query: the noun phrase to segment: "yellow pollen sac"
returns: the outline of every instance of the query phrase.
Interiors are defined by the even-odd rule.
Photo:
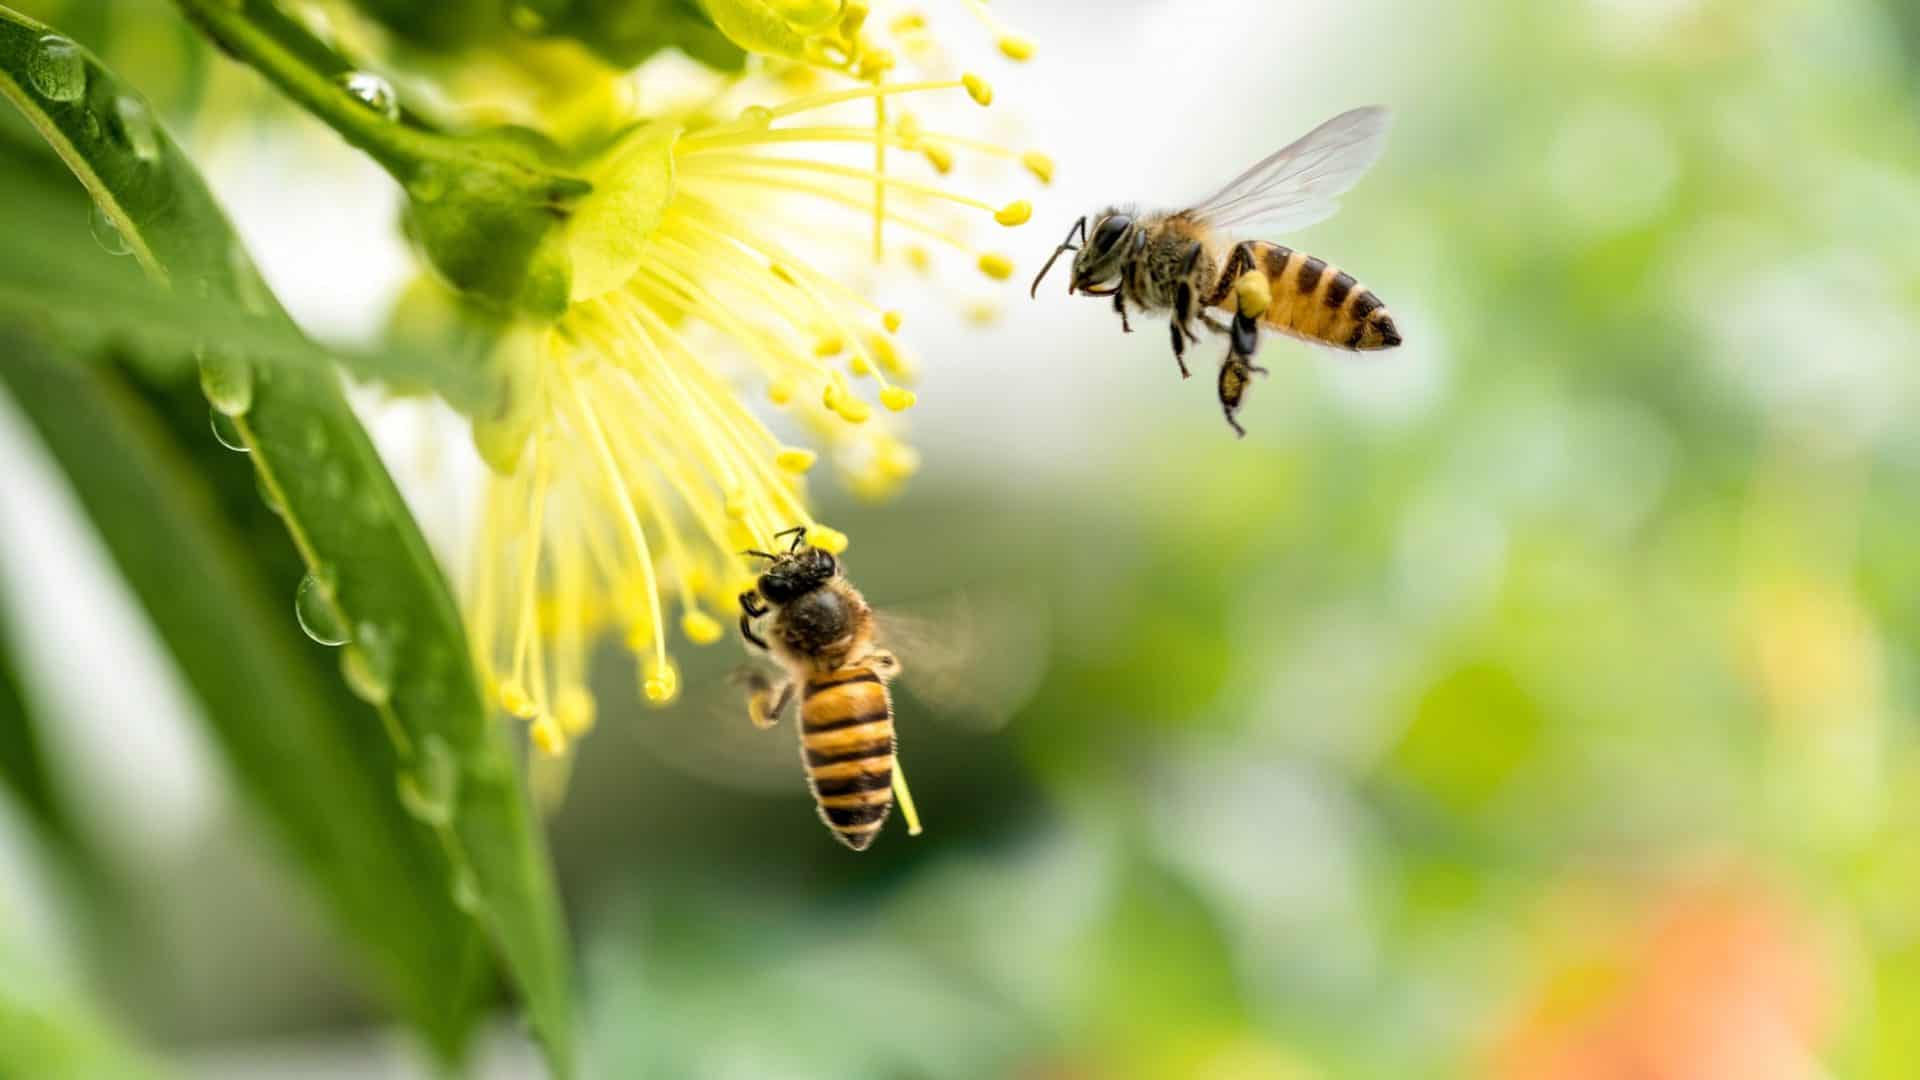
[[[774,380],[768,385],[767,394],[770,401],[775,405],[782,406],[787,404],[794,398],[795,390],[793,380],[787,377],[782,377]]]
[[[920,467],[920,458],[918,452],[911,447],[894,439],[882,448],[876,460],[876,466],[883,475],[894,480],[903,480],[913,475]]]
[[[857,424],[863,423],[871,417],[872,409],[868,402],[852,395],[846,395],[840,398],[834,409],[839,416],[850,423]]]
[[[1017,200],[1008,204],[995,214],[995,221],[1004,226],[1011,227],[1023,224],[1031,219],[1033,209],[1031,203],[1026,200]]]
[[[533,719],[538,711],[524,684],[517,679],[509,679],[501,682],[499,689],[499,698],[501,706],[510,714],[523,719]]]
[[[896,133],[900,139],[909,143],[918,139],[921,133],[921,127],[918,119],[914,114],[903,112],[895,121]]]
[[[597,711],[595,700],[590,692],[582,686],[567,686],[559,692],[554,715],[564,733],[570,737],[582,735],[591,730],[595,723]]]
[[[991,104],[993,96],[993,90],[988,82],[976,74],[969,73],[962,75],[962,83],[970,97],[978,104],[984,107]]]
[[[650,658],[643,667],[642,692],[647,700],[655,704],[669,703],[677,694],[679,687],[679,678],[677,670],[670,660],[663,662],[657,658]]]
[[[817,523],[809,527],[806,537],[809,545],[836,555],[843,553],[848,548],[849,540],[846,534],[828,526]]]
[[[801,448],[784,448],[776,454],[775,461],[777,466],[785,471],[796,474],[802,474],[811,469],[817,460],[817,454],[812,450]]]
[[[561,756],[567,748],[567,737],[560,723],[551,715],[542,715],[531,725],[530,734],[533,743],[540,752],[551,757]]]
[[[933,258],[928,249],[920,245],[913,245],[908,247],[906,253],[909,264],[916,272],[925,273],[930,271],[933,265]]]
[[[863,46],[861,57],[858,67],[858,74],[860,78],[871,80],[877,78],[895,67],[895,57],[890,50],[868,44]]]
[[[1256,318],[1268,311],[1272,302],[1270,283],[1264,273],[1257,271],[1249,271],[1241,276],[1235,283],[1239,313],[1250,318]]]
[[[927,24],[923,13],[916,11],[909,11],[894,18],[889,25],[889,31],[896,35],[908,34],[925,29]]]
[[[883,324],[889,333],[896,333],[900,329],[904,318],[903,313],[897,310],[888,310],[883,315]]]
[[[1035,53],[1035,45],[1032,40],[1020,35],[1008,33],[1001,36],[997,42],[998,49],[1008,58],[1017,62],[1023,62],[1032,58]]]
[[[903,411],[913,406],[917,400],[917,394],[905,388],[897,386],[888,386],[881,390],[879,397],[883,405],[891,411],[898,412]]]
[[[723,635],[723,629],[720,623],[710,615],[697,609],[691,609],[684,614],[681,627],[683,633],[689,640],[698,645],[709,645],[718,641]]]
[[[830,333],[823,336],[816,341],[814,348],[815,356],[823,358],[836,356],[846,348],[846,342],[843,336],[836,333]]]
[[[997,280],[1006,280],[1012,277],[1014,270],[1013,261],[1006,255],[995,253],[981,255],[978,261],[978,268],[988,276]]]
[[[1039,151],[1027,151],[1020,159],[1025,168],[1044,184],[1051,184],[1054,174],[1055,166],[1051,157]]]
[[[856,354],[848,359],[848,371],[857,376],[871,375],[873,368],[864,355]]]
[[[937,144],[927,144],[921,149],[922,154],[931,166],[939,173],[944,175],[951,171],[954,161],[952,153],[945,148]]]

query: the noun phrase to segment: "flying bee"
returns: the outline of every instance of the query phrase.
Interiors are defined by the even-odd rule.
[[[1184,357],[1187,344],[1198,341],[1193,321],[1229,336],[1229,348],[1218,377],[1218,396],[1227,421],[1241,437],[1246,433],[1235,417],[1253,374],[1266,371],[1253,365],[1261,325],[1301,340],[1347,350],[1368,351],[1398,347],[1402,339],[1383,302],[1349,274],[1317,258],[1265,240],[1231,241],[1227,234],[1254,229],[1281,231],[1302,228],[1333,215],[1340,195],[1350,190],[1379,157],[1388,125],[1387,109],[1372,106],[1343,113],[1261,161],[1201,203],[1177,212],[1145,211],[1129,206],[1112,206],[1091,216],[1079,218],[1034,281],[1031,296],[1062,252],[1075,251],[1068,291],[1111,297],[1127,332],[1129,304],[1149,313],[1170,312],[1171,345],[1183,378],[1190,375]],[[1226,311],[1232,322],[1221,322],[1209,309]]]
[[[757,727],[772,728],[798,691],[802,758],[820,817],[840,842],[858,852],[870,846],[889,814],[894,800],[896,742],[888,683],[901,671],[898,658],[875,642],[875,616],[859,591],[841,573],[837,559],[829,552],[804,545],[804,526],[776,534],[795,538],[784,553],[746,552],[770,562],[753,589],[741,594],[740,633],[747,644],[768,654],[785,671],[778,682],[757,673],[749,676],[749,715]],[[915,821],[910,801],[905,807],[910,825]],[[764,637],[755,622],[765,616]]]

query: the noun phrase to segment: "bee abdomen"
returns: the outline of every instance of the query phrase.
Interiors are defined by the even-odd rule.
[[[845,668],[807,678],[800,708],[802,757],[822,820],[842,843],[857,851],[870,846],[891,810],[895,744],[890,698],[884,684],[873,671],[862,668]]]
[[[1316,257],[1275,244],[1254,243],[1256,268],[1267,276],[1272,299],[1263,321],[1279,330],[1338,348],[1366,351],[1385,349],[1399,345],[1402,339],[1390,313],[1378,297],[1349,274]]]

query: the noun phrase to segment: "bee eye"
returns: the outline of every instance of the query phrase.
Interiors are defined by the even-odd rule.
[[[1131,224],[1131,218],[1126,215],[1115,214],[1103,219],[1095,230],[1092,245],[1096,252],[1103,254],[1112,249]]]

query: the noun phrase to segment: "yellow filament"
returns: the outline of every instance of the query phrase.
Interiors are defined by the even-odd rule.
[[[893,773],[892,786],[901,808],[903,816],[907,823],[910,837],[921,835],[922,829],[919,817],[902,769],[896,755]]]
[[[885,175],[887,145],[884,136],[886,129],[886,100],[884,96],[877,96],[873,99],[875,116],[874,131],[874,171],[876,178],[874,185],[873,242],[873,255],[876,262],[883,260],[886,186],[879,178]]]
[[[985,201],[906,178],[886,176],[877,172],[834,163],[746,154],[717,152],[690,157],[686,163],[687,171],[704,174],[709,171],[701,166],[710,162],[724,165],[793,170],[873,182],[934,199],[944,200],[994,214],[1002,209]]]
[[[966,88],[964,82],[957,80],[946,80],[880,85],[812,95],[766,110],[765,114],[768,119],[775,119],[850,101],[903,94]]]
[[[759,234],[759,230],[749,227],[736,216],[690,193],[683,193],[680,198],[703,216],[711,217],[733,231],[729,233],[722,232],[713,226],[689,216],[679,223],[702,232],[717,241],[777,262],[788,271],[830,289],[843,298],[870,311],[881,312],[877,304],[835,277],[821,273],[793,256],[777,243]],[[889,214],[895,221],[901,220],[895,215]]]
[[[652,557],[636,511],[598,420],[578,381],[568,378],[573,401],[614,495],[642,574],[644,587],[648,600],[656,663],[663,670],[666,666],[664,621],[662,616]]]
[[[532,449],[535,458],[533,487],[520,574],[521,594],[510,672],[510,682],[524,684],[530,646],[536,621],[535,608],[538,562],[543,539],[543,521],[550,477],[551,453],[537,441]]]
[[[786,178],[717,172],[700,172],[697,180],[749,186],[763,190],[770,188],[808,195],[847,206],[864,214],[871,211],[870,204],[831,188]],[[976,251],[965,240],[931,224],[891,211],[889,217],[894,223],[941,241],[971,256]]]

